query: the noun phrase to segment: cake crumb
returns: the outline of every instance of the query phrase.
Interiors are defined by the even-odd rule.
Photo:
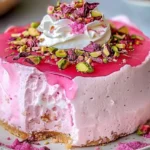
[[[10,136],[9,138],[8,136],[7,140],[11,140]]]

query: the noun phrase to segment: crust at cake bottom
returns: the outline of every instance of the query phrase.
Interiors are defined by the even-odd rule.
[[[61,133],[48,131],[40,132],[34,132],[31,134],[26,133],[22,131],[21,131],[15,127],[12,126],[7,123],[0,120],[0,125],[6,130],[12,134],[24,140],[32,138],[32,140],[38,141],[43,140],[45,140],[49,138],[53,141],[51,142],[58,143],[62,143],[66,144],[67,148],[71,148],[72,146],[71,147],[72,143],[72,140],[69,135]],[[106,136],[106,138],[100,138],[99,140],[95,141],[87,141],[86,145],[78,146],[74,146],[77,147],[84,147],[100,145],[109,143],[110,142],[114,141],[121,137],[125,136],[128,134],[123,134],[117,135],[117,134],[112,132],[113,140],[109,140]]]

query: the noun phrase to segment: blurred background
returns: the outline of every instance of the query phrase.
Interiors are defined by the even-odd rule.
[[[0,15],[2,10],[6,12],[10,7],[15,5],[15,1],[19,1],[18,2],[17,6],[12,9],[7,13],[3,15],[0,16],[0,32],[2,32],[8,27],[12,25],[24,25],[34,21],[40,21],[45,14],[46,14],[47,6],[51,5],[56,3],[56,0],[0,0]],[[150,1],[148,0],[137,0],[138,2],[139,3],[135,3],[136,0],[88,0],[91,2],[96,2],[94,1],[100,2],[100,7],[99,9],[104,13],[107,18],[111,18],[116,16],[119,15],[125,15],[134,23],[147,35],[150,37]],[[7,4],[6,4],[2,6],[1,3],[5,3],[4,2],[8,1]],[[65,0],[65,2],[68,2],[72,0],[70,0]],[[8,8],[4,9],[7,5]],[[11,4],[8,3],[11,2]]]

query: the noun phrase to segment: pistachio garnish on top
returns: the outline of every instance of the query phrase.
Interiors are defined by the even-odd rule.
[[[76,68],[77,72],[86,73],[90,73],[94,72],[94,65],[92,65],[96,63],[99,64],[116,63],[120,57],[121,55],[128,56],[129,54],[130,53],[134,51],[135,45],[137,46],[143,43],[144,38],[138,35],[130,35],[128,27],[124,26],[118,29],[113,25],[111,25],[111,30],[112,34],[109,41],[102,45],[98,44],[99,43],[93,42],[89,43],[85,48],[81,49],[71,48],[73,49],[59,49],[55,47],[39,46],[39,43],[43,42],[45,40],[40,38],[41,33],[39,32],[37,28],[39,24],[40,23],[34,22],[27,28],[27,29],[22,32],[12,34],[10,39],[8,43],[9,43],[9,49],[14,50],[14,53],[10,55],[12,56],[14,61],[16,61],[21,58],[25,59],[25,61],[29,63],[34,65],[38,65],[42,62],[47,62],[43,60],[47,60],[52,61],[57,65],[60,70],[63,70],[67,68],[72,65]],[[90,11],[92,17],[97,18],[97,17],[101,17],[101,13],[95,10]],[[76,2],[76,7],[80,8],[81,7],[79,6],[84,4],[82,2],[78,2],[77,4]],[[49,13],[53,13],[54,12],[53,8],[49,8]],[[125,57],[124,59],[123,57],[121,62],[126,63]],[[57,9],[59,9],[59,5]],[[82,17],[79,19],[83,19]]]

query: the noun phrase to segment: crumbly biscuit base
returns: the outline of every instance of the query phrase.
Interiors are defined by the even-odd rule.
[[[51,139],[53,143],[62,143],[66,144],[67,149],[72,147],[72,140],[69,135],[61,133],[50,131],[38,132],[34,132],[31,134],[26,133],[20,130],[15,127],[12,126],[7,123],[0,120],[0,125],[6,130],[12,134],[24,140],[28,139],[29,138],[33,137],[34,140],[38,141],[45,140],[49,138]],[[114,140],[110,140],[106,137],[107,138],[100,138],[99,140],[95,141],[87,141],[86,145],[79,146],[82,147],[95,146],[109,143],[110,142],[114,141],[121,137],[128,135],[126,134],[117,135],[116,133],[112,133],[113,139]],[[75,145],[74,147],[76,147]],[[78,145],[77,147],[79,147]]]

